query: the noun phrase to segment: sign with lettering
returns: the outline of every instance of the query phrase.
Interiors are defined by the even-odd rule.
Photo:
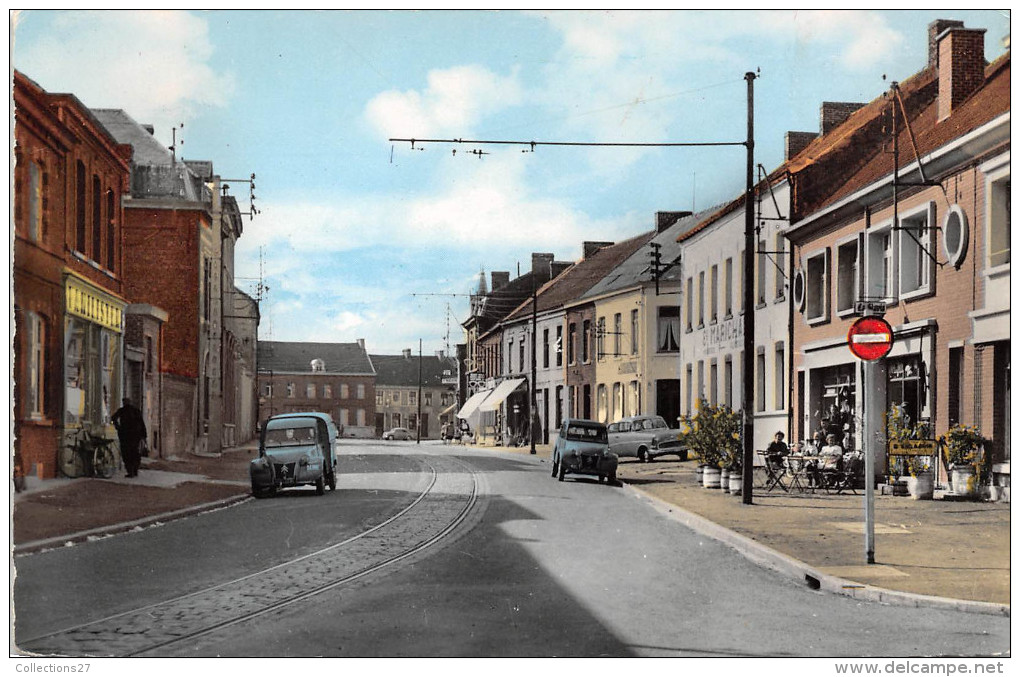
[[[936,440],[904,440],[902,441],[889,441],[889,454],[897,456],[934,456],[936,453]]]
[[[887,309],[885,301],[863,300],[859,300],[855,302],[854,311],[856,316],[877,315],[883,315]]]
[[[69,275],[65,277],[65,312],[119,333],[123,331],[123,310],[126,305],[124,301],[95,287],[76,277]]]
[[[737,345],[735,343],[743,340],[743,316],[738,316],[709,326],[702,333],[703,347],[708,348],[712,348],[725,347],[729,344]]]

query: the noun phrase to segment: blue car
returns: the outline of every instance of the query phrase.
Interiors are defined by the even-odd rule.
[[[566,419],[562,425],[552,452],[552,476],[563,482],[567,473],[582,475],[596,476],[599,482],[608,481],[609,484],[615,484],[619,457],[609,449],[606,424],[584,419]]]
[[[328,416],[313,412],[299,413],[271,417],[262,428],[259,447],[259,457],[251,462],[250,469],[252,493],[257,498],[273,494],[279,489],[313,484],[319,496],[323,494],[327,485],[334,491],[336,487],[335,446],[336,434]]]

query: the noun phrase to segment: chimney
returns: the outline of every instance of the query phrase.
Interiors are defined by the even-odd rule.
[[[851,114],[866,105],[862,103],[842,102],[823,102],[820,109],[820,130],[822,135],[824,135],[847,120]]]
[[[554,260],[554,254],[550,253],[532,253],[531,257],[532,261],[531,272],[537,277],[544,280],[550,279],[551,271],[551,265]]]
[[[356,340],[360,348],[363,350],[365,349],[365,340],[364,338],[360,338]]]
[[[938,122],[948,118],[954,109],[983,84],[985,67],[984,50],[984,37],[985,29],[968,29],[961,26],[947,29],[936,38],[938,45]]]
[[[788,131],[785,135],[785,161],[789,161],[797,155],[819,135],[813,132],[808,132]]]
[[[681,219],[692,215],[693,211],[656,211],[655,216],[656,233],[662,233]]]
[[[436,350],[435,353],[436,357],[441,360],[445,359],[446,355],[445,354],[445,350]]]
[[[944,19],[937,19],[928,25],[928,67],[937,67],[939,59],[938,42],[938,36],[948,29],[957,27],[961,28],[965,25],[963,21]]]
[[[613,246],[614,242],[596,241],[582,241],[583,255],[583,259],[588,259],[599,250],[606,247]]]
[[[404,358],[406,359],[410,359],[411,357],[411,349],[407,348],[404,348],[402,352]]]
[[[508,271],[491,271],[491,288],[493,292],[509,284],[510,274]]]
[[[154,126],[151,124],[142,124],[141,127],[145,130],[151,135],[154,135]]]

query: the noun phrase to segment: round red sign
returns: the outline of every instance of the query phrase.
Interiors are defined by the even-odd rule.
[[[848,332],[847,337],[848,346],[853,354],[862,360],[869,361],[881,358],[888,354],[891,349],[893,341],[893,330],[887,321],[880,317],[874,316],[865,316],[855,321]]]

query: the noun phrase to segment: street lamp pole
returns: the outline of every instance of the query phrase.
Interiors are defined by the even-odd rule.
[[[754,140],[753,109],[755,72],[746,72],[745,77],[747,85],[746,189],[745,194],[745,254],[743,264],[743,306],[742,410],[743,421],[742,436],[743,450],[742,503],[750,506],[753,502],[753,422],[755,343],[754,276],[754,253],[757,248],[754,226],[753,199],[754,183]]]
[[[534,417],[537,415],[535,397],[537,386],[536,382],[537,374],[537,355],[536,351],[537,333],[537,291],[533,273],[532,278],[532,309],[531,368],[531,375],[529,393],[529,404],[528,419],[530,446],[530,454],[536,454]]]
[[[422,405],[422,339],[419,339],[418,381],[417,414],[417,423],[416,427],[417,433],[416,444],[420,444],[421,439],[422,417],[421,419],[422,413],[421,409]]]

